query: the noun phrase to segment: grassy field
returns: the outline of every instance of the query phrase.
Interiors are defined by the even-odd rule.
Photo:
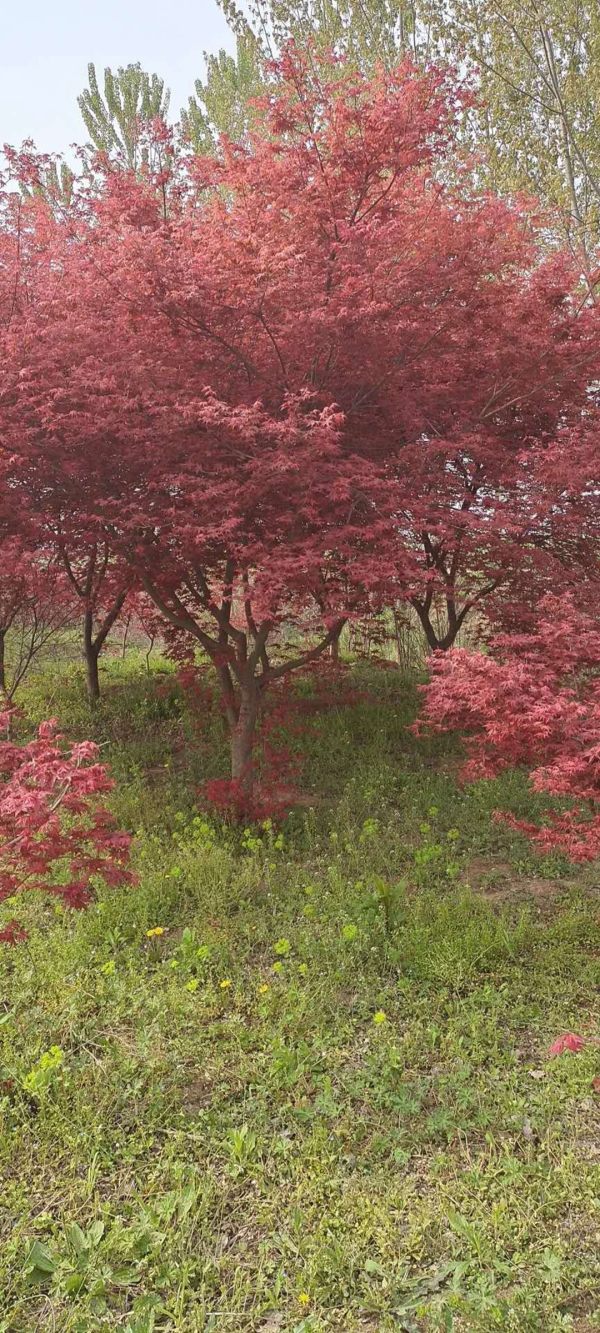
[[[233,831],[213,823],[193,806],[199,781],[220,774],[223,749],[219,714],[208,709],[199,737],[173,676],[146,671],[135,655],[106,669],[104,703],[91,722],[78,673],[48,674],[31,685],[25,700],[32,720],[56,712],[71,735],[96,735],[118,783],[113,803],[120,821],[134,831],[138,888],[103,892],[87,913],[70,914],[48,903],[26,903],[29,943],[0,953],[0,1225],[0,1331],[244,1333],[356,1333],[377,1330],[549,1333],[600,1329],[600,1098],[592,1083],[600,1072],[600,1046],[549,1059],[548,1044],[563,1031],[597,1035],[600,956],[597,871],[534,858],[524,841],[491,818],[497,805],[525,814],[544,808],[518,773],[462,791],[456,780],[457,746],[452,740],[417,740],[408,729],[416,710],[415,686],[394,670],[355,669],[352,680],[363,695],[349,707],[331,686],[328,711],[309,711],[301,740],[306,805],[283,826]],[[309,679],[296,688],[310,700]]]

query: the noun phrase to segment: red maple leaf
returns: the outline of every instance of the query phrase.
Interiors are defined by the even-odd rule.
[[[575,1053],[579,1052],[585,1045],[585,1039],[578,1035],[570,1032],[560,1036],[553,1042],[549,1048],[549,1055],[561,1055],[567,1051]]]

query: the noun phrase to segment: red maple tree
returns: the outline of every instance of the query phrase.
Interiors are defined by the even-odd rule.
[[[73,272],[79,248],[78,224],[91,216],[85,210],[86,182],[82,185],[82,198],[74,197],[72,217],[65,209],[55,212],[47,199],[35,193],[24,196],[6,188],[0,192],[0,338],[3,356],[0,376],[0,441],[4,508],[11,517],[3,526],[14,547],[8,548],[3,541],[3,556],[15,548],[15,538],[23,556],[22,574],[28,562],[29,605],[34,607],[34,617],[52,604],[57,612],[61,605],[76,619],[76,607],[80,606],[83,650],[90,700],[99,698],[98,657],[110,631],[121,613],[131,581],[129,571],[117,568],[111,533],[102,508],[102,467],[107,467],[101,425],[94,437],[84,404],[72,397],[69,384],[69,348],[77,345],[83,314],[73,308],[73,291],[59,311],[61,277],[66,277],[67,256]],[[11,169],[21,184],[30,186],[43,176],[48,159],[31,152],[8,154]],[[59,349],[49,335],[53,316],[64,320],[66,343]],[[77,456],[82,444],[81,415],[87,426],[85,463]],[[88,357],[93,353],[88,338],[81,343]],[[64,429],[54,428],[60,415]],[[46,586],[44,590],[41,571],[46,570]]]
[[[578,275],[565,255],[543,260],[538,237],[544,225],[531,202],[510,204],[480,193],[453,153],[456,112],[469,96],[441,69],[419,74],[409,63],[369,79],[291,47],[278,66],[279,88],[264,105],[261,129],[243,146],[223,143],[220,163],[191,162],[190,173],[201,186],[220,186],[201,210],[193,203],[169,233],[170,261],[147,269],[149,283],[167,282],[171,316],[187,326],[204,346],[218,390],[227,398],[235,375],[239,395],[257,394],[276,410],[287,392],[307,392],[317,407],[334,401],[344,415],[344,434],[355,452],[383,463],[397,492],[397,586],[408,591],[431,648],[450,646],[468,615],[498,591],[510,595],[511,579],[526,561],[540,568],[544,551],[528,500],[526,455],[585,405],[589,374],[597,359],[596,314],[578,299]],[[446,626],[439,632],[434,612],[442,606]]]
[[[492,637],[488,655],[457,649],[432,657],[432,681],[424,688],[426,721],[437,730],[459,729],[465,734],[469,757],[462,774],[467,779],[493,776],[507,767],[521,765],[530,769],[533,789],[570,800],[569,808],[551,812],[543,826],[504,815],[511,824],[527,833],[541,850],[563,850],[574,860],[594,859],[600,852],[600,627],[595,617],[577,608],[571,597],[549,595],[542,601],[536,629],[525,633]]]
[[[11,704],[35,660],[73,619],[73,604],[60,572],[54,567],[47,553],[32,553],[22,538],[5,536],[0,545],[1,561],[0,586],[0,694],[5,707]]]
[[[343,619],[410,595],[433,645],[432,606],[437,596],[446,598],[449,644],[471,608],[512,577],[531,538],[522,456],[552,436],[560,417],[580,410],[592,355],[592,313],[578,311],[568,261],[540,262],[533,210],[480,196],[464,171],[449,185],[455,114],[464,97],[445,72],[418,73],[409,65],[368,79],[290,50],[279,64],[280,91],[265,104],[262,126],[243,146],[223,143],[221,156],[138,178],[110,168],[96,192],[75,188],[68,215],[58,217],[37,201],[20,227],[19,271],[27,292],[4,337],[3,396],[15,481],[37,498],[40,523],[69,524],[82,569],[91,549],[123,590],[129,577],[146,590],[169,624],[193,638],[216,666],[231,743],[233,781],[251,793],[253,741],[267,686],[318,656],[337,636]],[[317,612],[325,631],[305,642]]]
[[[66,745],[53,720],[40,725],[37,737],[25,745],[0,740],[0,902],[4,902],[27,890],[41,890],[61,899],[68,906],[79,908],[91,901],[93,880],[98,876],[111,886],[132,881],[127,865],[130,836],[118,831],[102,797],[108,795],[113,785],[104,766],[97,762],[98,747],[90,742]],[[26,933],[13,918],[0,927],[0,940],[15,942]],[[8,731],[10,713],[0,714],[0,730]]]
[[[4,341],[16,369],[7,373],[7,435],[14,449],[13,484],[34,498],[47,533],[70,485],[67,524],[89,545],[102,524],[117,552],[121,568],[150,595],[168,623],[191,635],[215,664],[231,739],[232,780],[250,791],[253,779],[252,748],[265,687],[315,658],[332,642],[360,587],[365,594],[381,582],[382,550],[374,551],[382,526],[374,492],[384,498],[383,478],[368,460],[357,459],[340,447],[340,415],[330,408],[315,409],[304,395],[287,396],[276,413],[252,402],[224,401],[206,383],[211,367],[162,304],[146,301],[148,317],[140,326],[139,287],[145,280],[144,266],[132,263],[131,244],[140,250],[145,263],[157,237],[153,199],[138,182],[111,179],[94,212],[94,225],[63,229],[46,221],[46,264],[36,275],[36,295]],[[319,608],[320,626],[309,647],[298,639],[291,652],[280,652],[282,627],[292,639],[294,622],[304,631],[311,603]],[[98,277],[98,263],[123,296],[106,308],[106,288]],[[350,580],[347,570],[350,555],[361,562]]]

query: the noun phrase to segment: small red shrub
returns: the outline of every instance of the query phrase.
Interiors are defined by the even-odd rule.
[[[543,828],[505,813],[498,816],[528,835],[542,851],[560,850],[576,861],[593,860],[600,854],[600,628],[594,618],[579,609],[571,599],[548,596],[543,600],[535,631],[516,635],[497,635],[489,644],[490,656],[458,649],[433,657],[433,679],[424,689],[426,723],[437,731],[456,729],[465,732],[469,758],[462,771],[465,778],[492,777],[509,766],[529,766],[533,790],[572,799],[572,809],[551,813]]]
[[[52,894],[72,908],[82,908],[90,901],[94,876],[100,876],[112,886],[133,881],[127,866],[130,837],[116,828],[113,818],[102,800],[113,788],[105,767],[97,762],[98,747],[89,741],[66,745],[53,720],[42,723],[35,739],[22,746],[7,740],[0,742],[0,903],[26,890],[40,890]],[[18,922],[11,920],[0,929],[0,940],[14,944],[26,934]],[[0,727],[7,727],[9,714],[1,714]]]

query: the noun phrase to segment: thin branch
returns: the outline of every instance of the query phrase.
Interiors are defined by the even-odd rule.
[[[317,659],[338,636],[346,623],[348,617],[342,617],[336,622],[317,646],[298,657],[290,659],[276,667],[270,667],[266,682],[261,676],[261,684],[283,677],[288,673],[301,667]]]

